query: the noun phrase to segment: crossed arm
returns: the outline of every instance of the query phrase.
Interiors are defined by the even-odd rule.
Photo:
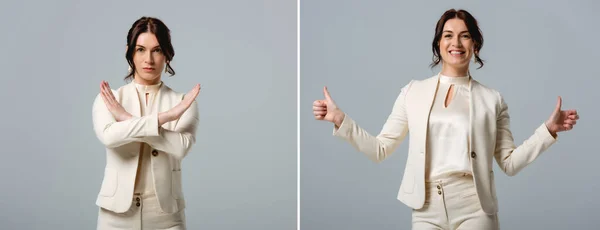
[[[106,83],[106,87],[101,84],[101,92],[95,99],[92,112],[94,129],[97,137],[107,148],[114,148],[132,142],[143,142],[148,143],[151,147],[172,155],[178,159],[184,158],[195,143],[195,135],[199,121],[198,108],[195,99],[199,91],[198,85],[183,98],[181,103],[170,110],[166,112],[139,117],[132,116],[124,110],[114,97],[112,92]],[[178,120],[176,127],[172,130],[166,129],[161,127],[165,122]]]

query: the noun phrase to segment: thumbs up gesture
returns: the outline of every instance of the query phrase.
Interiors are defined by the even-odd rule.
[[[546,126],[551,134],[556,137],[556,133],[563,131],[567,131],[572,129],[576,123],[579,118],[576,110],[561,110],[562,98],[558,97],[557,104],[553,112],[547,121],[545,122]]]
[[[324,87],[323,92],[325,99],[321,100],[315,100],[313,103],[313,113],[316,120],[323,120],[328,121],[333,123],[339,127],[344,119],[345,115],[337,106],[331,97],[326,87]]]

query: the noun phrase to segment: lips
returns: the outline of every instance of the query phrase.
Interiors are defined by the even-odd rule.
[[[465,51],[453,50],[449,51],[450,54],[455,55],[461,55],[465,53]]]
[[[144,70],[144,72],[149,73],[154,72],[154,68],[150,67],[146,67],[142,68]]]

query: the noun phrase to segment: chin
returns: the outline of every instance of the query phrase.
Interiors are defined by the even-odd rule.
[[[445,62],[451,66],[456,67],[463,67],[468,65],[469,64],[469,60],[467,59],[462,59],[456,60],[457,59],[453,60],[452,60],[448,62]]]
[[[146,82],[158,82],[160,78],[160,74],[154,74],[143,73],[138,75],[138,77],[142,80]]]

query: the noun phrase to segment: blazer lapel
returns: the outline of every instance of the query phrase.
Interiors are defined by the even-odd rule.
[[[429,79],[427,81],[424,85],[425,86],[422,97],[423,107],[421,112],[424,119],[422,119],[423,125],[424,131],[425,129],[424,136],[423,149],[426,149],[426,145],[428,136],[428,132],[429,128],[428,129],[430,113],[436,96],[439,84],[439,73],[437,76]]]
[[[426,152],[426,145],[427,141],[429,117],[438,87],[439,78],[439,74],[424,80],[419,84],[413,84],[414,89],[410,89],[411,99],[410,108],[411,114],[410,119],[414,119],[414,127],[411,127],[411,136],[413,135],[420,141],[419,146],[419,151]]]
[[[473,85],[478,83],[472,78],[472,77],[470,73],[470,71],[468,77],[470,78],[469,81],[468,91],[469,95],[469,127],[468,142],[467,146],[468,150],[467,150],[470,157],[473,148],[472,148],[474,129],[473,131],[474,124],[473,126],[474,118],[478,115],[475,113],[476,109],[474,105],[473,90]]]

